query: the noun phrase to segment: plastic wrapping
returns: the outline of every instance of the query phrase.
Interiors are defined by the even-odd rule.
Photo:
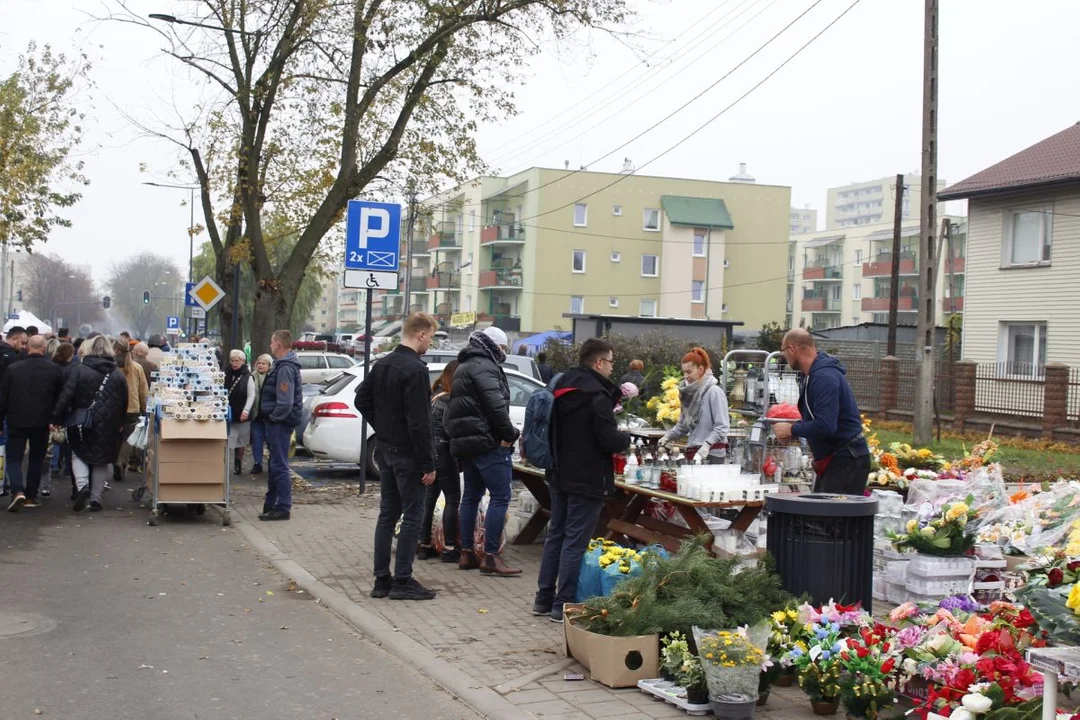
[[[1070,481],[1053,484],[1047,491],[1034,494],[1018,502],[997,508],[980,520],[978,538],[979,542],[997,545],[1010,554],[1037,555],[1042,549],[1061,545],[1070,530],[1073,521],[1080,518],[1080,482]]]
[[[771,627],[769,621],[764,621],[752,627],[733,630],[704,630],[693,626],[693,635],[708,685],[710,697],[741,695],[756,698],[762,663],[766,656]],[[720,634],[725,632],[743,636],[756,651],[757,662],[748,663],[737,661],[734,667],[725,667],[719,657],[710,657],[710,652],[703,641],[710,636],[720,639]],[[738,641],[731,645],[726,645],[721,641],[717,644],[722,648],[733,648]],[[740,659],[747,656],[739,653]]]
[[[976,508],[981,523],[986,516],[1007,504],[1008,500],[1004,481],[998,466],[994,465],[989,468],[981,468],[971,473],[964,480],[950,479],[915,479],[910,484],[907,501],[908,506],[919,507],[928,502],[936,509],[949,502],[964,500],[969,495],[973,496],[972,507]]]

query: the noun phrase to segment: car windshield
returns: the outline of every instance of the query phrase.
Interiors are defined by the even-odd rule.
[[[320,391],[320,395],[334,395],[342,391],[351,383],[355,376],[349,373],[343,373],[324,383],[323,387]]]

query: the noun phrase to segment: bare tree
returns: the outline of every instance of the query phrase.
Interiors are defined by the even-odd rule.
[[[89,275],[73,266],[57,254],[32,254],[26,264],[25,276],[15,278],[15,285],[23,292],[25,304],[34,314],[50,323],[54,323],[61,317],[75,329],[80,323],[95,323],[101,318],[103,309],[92,280]]]
[[[220,93],[184,120],[183,127],[159,133],[177,142],[188,156],[187,170],[199,180],[203,213],[216,260],[215,277],[226,288],[233,263],[249,263],[255,275],[253,345],[264,346],[273,328],[286,325],[306,270],[327,234],[342,220],[348,201],[362,195],[398,194],[409,179],[420,192],[433,191],[446,180],[457,181],[484,169],[473,138],[478,124],[514,113],[513,90],[526,57],[540,50],[539,38],[560,40],[577,28],[613,27],[625,20],[624,0],[185,0],[176,4],[185,23],[156,28],[169,44],[166,53],[193,70]],[[300,236],[285,262],[276,268],[266,246],[263,213],[266,208],[288,221]],[[116,0],[122,11],[112,18],[152,27],[122,0]],[[231,304],[220,303],[222,328],[230,328]]]
[[[151,334],[159,334],[165,331],[166,317],[179,312],[183,305],[181,276],[173,261],[166,257],[146,252],[113,266],[108,284],[115,309],[131,324],[127,329],[135,335],[144,338]],[[145,302],[147,292],[149,302]]]

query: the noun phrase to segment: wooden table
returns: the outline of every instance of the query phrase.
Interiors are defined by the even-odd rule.
[[[617,495],[605,506],[602,522],[607,529],[606,538],[615,540],[623,536],[649,544],[659,544],[673,552],[677,551],[683,540],[703,534],[712,535],[712,531],[698,512],[698,508],[720,509],[729,508],[741,508],[730,528],[739,532],[745,532],[760,513],[764,505],[763,501],[742,501],[721,503],[696,501],[669,492],[649,489],[616,481]],[[653,499],[667,501],[673,505],[688,527],[650,517],[643,513]]]
[[[529,491],[536,499],[539,506],[532,516],[513,541],[513,545],[527,545],[533,543],[546,526],[550,518],[550,509],[551,501],[544,470],[522,462],[515,462],[512,467],[512,477],[522,482]]]

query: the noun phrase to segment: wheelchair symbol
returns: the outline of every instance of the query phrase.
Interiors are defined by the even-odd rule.
[[[379,286],[378,281],[373,273],[369,273],[369,277],[366,281],[366,286],[369,288],[378,288]]]

